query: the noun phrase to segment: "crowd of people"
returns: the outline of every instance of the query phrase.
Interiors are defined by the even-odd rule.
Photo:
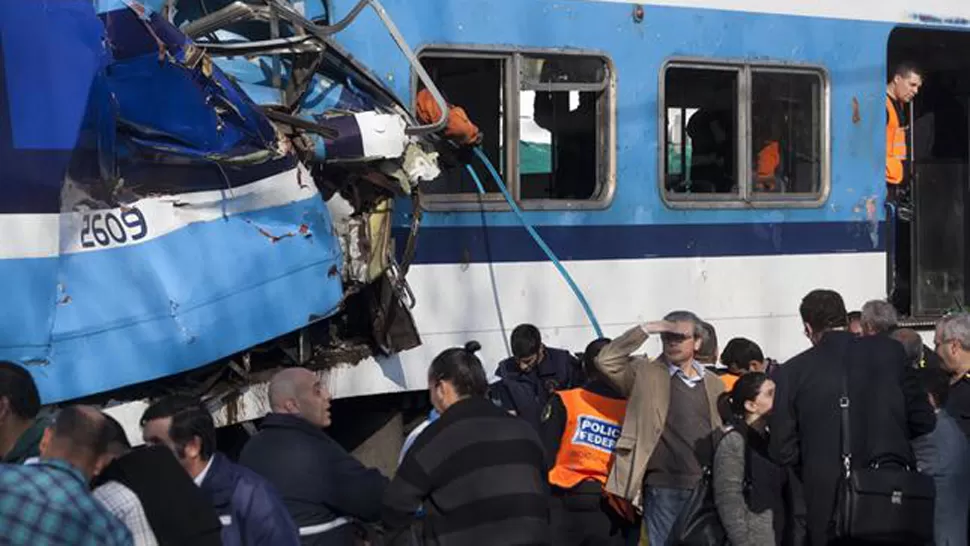
[[[932,351],[914,331],[900,328],[894,308],[884,300],[866,303],[858,313],[849,313],[837,292],[816,289],[803,299],[799,312],[812,347],[781,365],[766,358],[757,342],[733,338],[720,351],[715,328],[689,311],[674,311],[658,321],[637,325],[615,339],[596,339],[580,355],[546,346],[534,325],[519,325],[511,335],[512,356],[498,365],[496,382],[490,385],[475,342],[442,352],[430,364],[427,376],[432,413],[406,439],[393,480],[361,464],[325,432],[331,422],[329,393],[317,373],[300,367],[282,369],[273,377],[268,390],[271,410],[234,462],[218,451],[213,416],[197,398],[174,395],[153,402],[140,418],[143,446],[133,447],[120,423],[94,407],[72,404],[44,417],[31,375],[16,363],[0,362],[0,543],[14,545],[288,545],[349,546],[363,542],[410,545],[684,545],[699,491],[708,486],[717,526],[731,545],[828,545],[840,536],[833,526],[843,472],[889,458],[932,478],[936,500],[927,542],[942,545],[967,545],[970,486],[970,314],[951,314],[938,322]],[[650,336],[662,340],[661,355],[636,355]],[[846,446],[841,433],[845,417],[854,432]],[[362,536],[362,523],[380,531]]]

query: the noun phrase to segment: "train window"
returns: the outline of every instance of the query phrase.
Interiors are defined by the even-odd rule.
[[[421,61],[438,88],[449,103],[462,106],[483,133],[482,149],[503,178],[507,177],[503,154],[505,117],[505,71],[506,59],[498,56],[449,56],[428,55],[422,57]],[[439,178],[424,186],[427,195],[463,196],[477,201],[479,192],[476,184],[459,159],[446,157],[442,163],[442,174]],[[489,176],[479,175],[486,192],[486,199],[502,199],[497,185]]]
[[[785,71],[753,69],[752,74],[751,131],[753,158],[754,194],[757,199],[783,194],[818,194],[821,188],[822,110],[822,78],[816,73],[794,73]]]
[[[609,63],[600,56],[572,54],[548,54],[519,51],[497,52],[436,50],[422,52],[420,59],[449,102],[463,107],[485,135],[484,147],[490,159],[499,168],[512,196],[526,209],[597,208],[604,206],[612,194],[612,156],[609,152],[612,139],[610,120],[612,92]],[[501,208],[503,200],[495,183],[477,163],[473,163],[488,191],[484,198],[478,197],[476,187],[463,167],[448,170],[441,179],[428,185],[428,203],[432,209],[461,210],[471,208],[482,200],[497,202],[490,206]]]
[[[827,143],[827,109],[825,79],[821,72],[813,69],[725,63],[678,63],[668,63],[663,74],[662,112],[663,116],[662,181],[665,200],[672,206],[707,206],[730,207],[761,206],[818,206],[826,196]]]
[[[738,104],[737,95],[739,71],[732,68],[709,68],[671,67],[666,71],[665,80],[666,144],[665,155],[666,170],[664,179],[665,189],[671,199],[689,199],[720,198],[738,195],[739,179],[736,166],[738,154]]]
[[[602,169],[605,162],[601,128],[605,125],[607,66],[601,58],[572,55],[522,56],[520,64],[519,117],[519,199],[585,200],[594,199],[603,184]]]
[[[558,84],[590,84],[596,89],[601,89],[608,77],[608,67],[603,58],[577,55],[524,55],[520,64],[520,72],[522,84],[527,87],[545,87]]]

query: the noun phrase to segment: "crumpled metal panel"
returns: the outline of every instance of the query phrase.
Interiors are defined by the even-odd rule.
[[[288,143],[240,88],[156,12],[157,5],[81,0],[35,0],[0,3],[0,260],[0,278],[8,288],[0,300],[6,310],[0,318],[0,357],[25,364],[35,377],[45,404],[99,393],[196,368],[299,328],[315,318],[334,314],[342,296],[342,257],[328,212],[306,170],[298,164]]]

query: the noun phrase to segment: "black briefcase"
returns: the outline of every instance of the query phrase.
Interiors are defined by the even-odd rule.
[[[854,470],[848,480],[844,480],[840,492],[836,521],[837,527],[836,536],[875,543],[920,545],[933,543],[933,530],[935,485],[930,477],[906,468],[880,468]]]
[[[843,362],[842,395],[840,399],[843,473],[839,489],[833,523],[834,538],[847,541],[855,541],[874,544],[916,545],[933,544],[935,485],[931,477],[918,472],[905,461],[893,456],[874,459],[866,468],[852,469],[851,443],[849,415],[849,401],[845,368]]]

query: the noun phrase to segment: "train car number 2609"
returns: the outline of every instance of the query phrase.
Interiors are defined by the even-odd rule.
[[[121,244],[142,239],[148,234],[148,226],[144,214],[137,208],[133,207],[124,210],[119,214],[112,212],[103,212],[84,214],[82,221],[82,228],[80,234],[80,241],[83,248],[90,248],[108,246],[112,244]]]

